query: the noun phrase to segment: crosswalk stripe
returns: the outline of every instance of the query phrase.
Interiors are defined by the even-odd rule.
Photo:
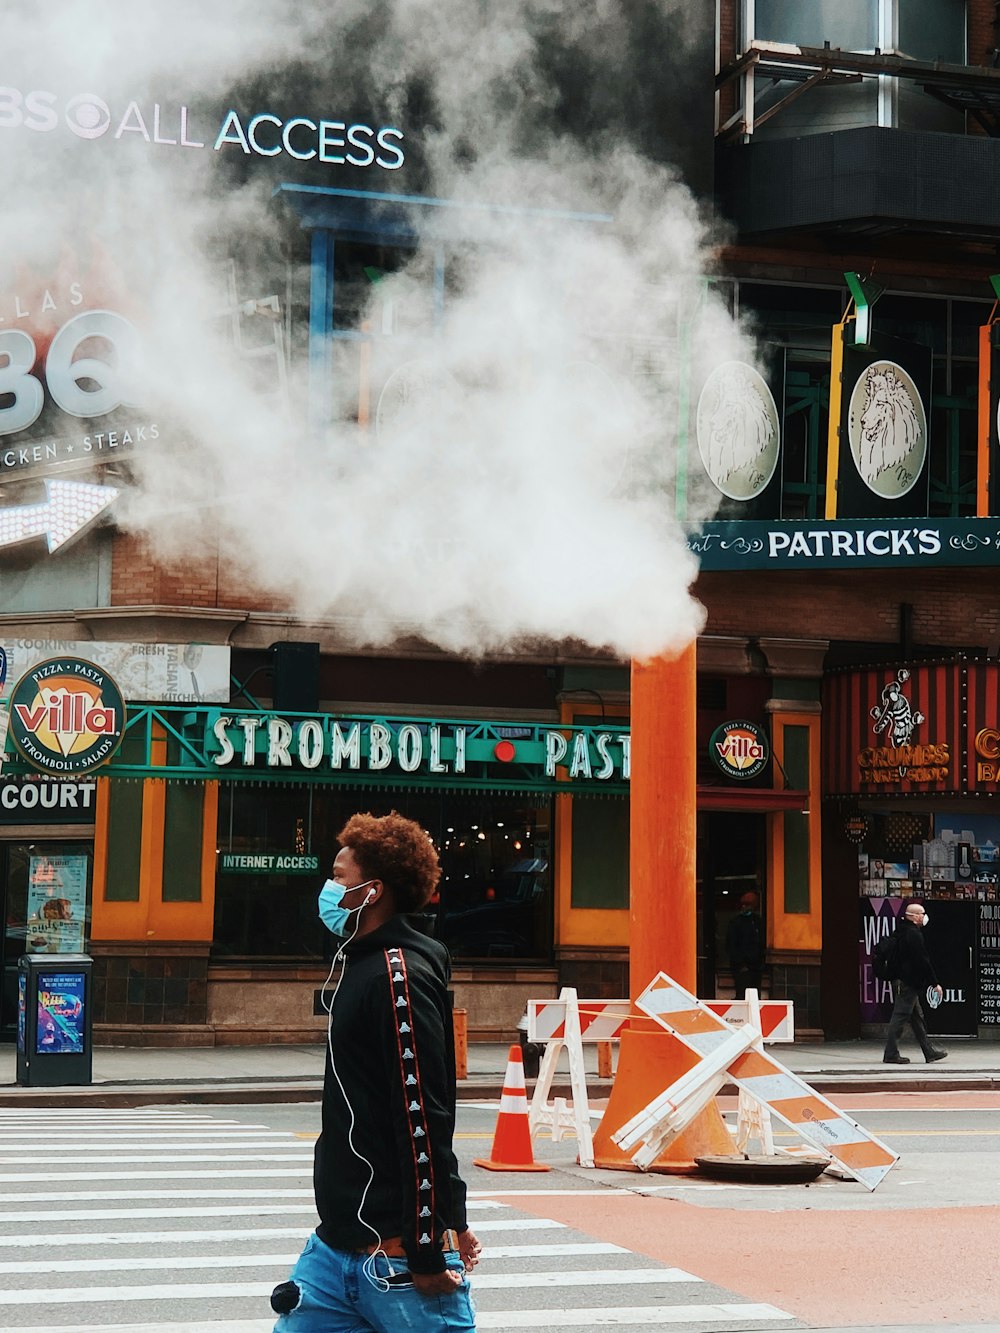
[[[713,1333],[721,1324],[789,1320],[795,1317],[768,1305],[749,1303],[714,1303],[710,1304],[663,1305],[616,1308],[599,1307],[569,1310],[547,1309],[476,1313],[477,1329],[511,1329],[544,1327],[615,1326],[638,1325],[648,1329],[657,1329],[668,1324],[689,1324],[706,1328],[708,1333]]]
[[[0,1237],[0,1248],[28,1249],[40,1247],[53,1250],[66,1247],[84,1245],[99,1248],[115,1245],[143,1245],[227,1243],[237,1240],[248,1241],[296,1238],[303,1244],[312,1230],[311,1226],[255,1228],[237,1228],[213,1230],[178,1230],[154,1232],[121,1232],[100,1233],[84,1232],[46,1233]]]
[[[500,1246],[489,1245],[489,1260],[600,1255],[620,1255],[630,1253],[626,1248],[613,1244],[602,1242],[560,1242],[548,1244]]]
[[[213,1188],[210,1192],[203,1189],[172,1189],[168,1190],[146,1189],[137,1186],[129,1190],[85,1191],[54,1193],[42,1191],[18,1193],[4,1192],[3,1203],[64,1202],[87,1202],[150,1199],[178,1200],[183,1199],[204,1199],[209,1192],[213,1198],[244,1200],[314,1198],[313,1188],[261,1189],[227,1189]],[[4,1219],[4,1214],[0,1211],[0,1224]],[[497,1202],[496,1207],[505,1207]]]
[[[87,1333],[87,1329],[94,1333],[137,1333],[272,1333],[274,1322],[273,1317],[269,1319],[231,1320],[196,1322],[186,1320],[182,1322],[100,1325],[82,1325],[78,1322],[71,1325],[47,1326],[44,1333]],[[10,1329],[0,1329],[0,1333],[16,1333]]]
[[[301,1178],[311,1175],[312,1156],[307,1159],[310,1164],[310,1170],[267,1168],[258,1170],[242,1169],[219,1171],[196,1170],[144,1171],[142,1175],[144,1179],[212,1179],[280,1177]],[[0,1182],[7,1184],[14,1183],[36,1182],[50,1180],[59,1182],[93,1180],[132,1180],[137,1173],[127,1171],[61,1172],[26,1172],[11,1174],[0,1174]]]
[[[272,1266],[281,1269],[291,1268],[298,1254],[276,1256],[253,1254],[204,1256],[170,1255],[159,1253],[155,1256],[75,1259],[48,1258],[41,1260],[0,1261],[0,1275],[8,1273],[41,1273],[102,1271],[138,1271],[144,1269],[162,1269],[166,1264],[176,1269]],[[481,1236],[504,1230],[549,1230],[563,1225],[540,1219],[476,1223]],[[161,1244],[168,1245],[175,1233],[166,1233]],[[49,1236],[47,1248],[51,1250],[58,1248]],[[528,1285],[546,1285],[539,1281]],[[305,1235],[297,1230],[295,1235]],[[492,1285],[488,1278],[485,1285]]]
[[[272,1254],[202,1256],[195,1255],[177,1256],[152,1255],[143,1257],[93,1258],[65,1260],[60,1258],[29,1261],[0,1262],[0,1275],[19,1273],[26,1274],[100,1272],[137,1272],[145,1270],[160,1270],[169,1265],[171,1270],[212,1269],[219,1271],[233,1268],[266,1267],[283,1274],[289,1271],[298,1257],[298,1253]]]
[[[262,1140],[244,1137],[215,1141],[174,1139],[173,1135],[157,1135],[154,1142],[135,1142],[123,1139],[115,1144],[117,1152],[139,1154],[143,1156],[159,1153],[188,1153],[197,1151],[223,1153],[256,1149],[304,1151],[302,1141],[289,1137],[277,1140]],[[50,1143],[47,1136],[46,1141],[59,1155],[60,1160],[79,1160],[69,1154],[86,1153],[89,1157],[107,1145],[108,1136],[103,1136],[100,1144],[83,1141]],[[9,1141],[0,1137],[0,1164],[7,1164],[6,1157],[16,1160],[25,1154],[37,1152],[38,1138],[20,1142]]]
[[[0,1308],[13,1305],[59,1305],[97,1302],[111,1304],[166,1300],[171,1301],[218,1299],[238,1297],[268,1298],[273,1290],[275,1281],[264,1283],[164,1284],[133,1286],[19,1289],[0,1290]]]
[[[198,1139],[217,1141],[252,1137],[256,1139],[298,1139],[288,1131],[272,1131],[261,1128],[249,1128],[242,1130],[217,1130],[206,1128],[165,1128],[155,1131],[134,1130],[128,1127],[114,1126],[116,1131],[120,1130],[127,1139],[134,1141],[147,1140],[159,1142],[165,1139],[178,1142]],[[109,1130],[93,1131],[88,1129],[52,1130],[40,1124],[35,1127],[35,1132],[45,1128],[47,1141],[58,1141],[60,1146],[74,1147],[76,1142],[82,1143],[89,1140],[107,1141]],[[0,1142],[5,1146],[13,1146],[16,1140],[25,1138],[30,1129],[19,1124],[17,1130],[9,1138],[0,1126]],[[25,1139],[25,1146],[37,1147],[37,1136]]]
[[[151,1125],[170,1122],[196,1125],[200,1123],[220,1125],[242,1126],[248,1122],[226,1118],[217,1118],[211,1115],[178,1111],[131,1109],[118,1110],[51,1107],[43,1110],[19,1109],[0,1109],[0,1126],[7,1123],[44,1125],[64,1121],[94,1122],[115,1125],[126,1123],[146,1123]]]
[[[595,1270],[561,1270],[549,1272],[519,1271],[507,1274],[477,1273],[472,1280],[474,1292],[509,1288],[551,1288],[585,1286],[590,1287],[606,1286],[653,1285],[661,1283],[703,1283],[702,1279],[678,1268],[650,1269],[619,1268],[605,1271]]]
[[[233,1216],[233,1205],[205,1205],[201,1206],[170,1207],[168,1211],[163,1208],[111,1209],[80,1209],[49,1211],[20,1211],[0,1213],[0,1220],[4,1223],[38,1224],[44,1226],[54,1222],[98,1220],[106,1219],[123,1220],[156,1219],[161,1221],[166,1217],[218,1217]],[[297,1214],[310,1214],[315,1216],[315,1204],[304,1200],[302,1204],[267,1204],[254,1208],[256,1215]]]
[[[142,1218],[185,1217],[232,1217],[232,1205],[201,1204],[168,1209],[158,1208],[83,1208],[0,1211],[0,1226],[9,1221],[46,1226],[56,1222],[129,1221],[138,1221]],[[244,1204],[256,1215],[282,1213],[316,1213],[311,1189],[291,1190],[254,1190],[246,1193],[249,1198],[273,1197],[302,1199],[304,1204]],[[523,1231],[560,1229],[564,1222],[550,1222],[542,1218],[527,1218],[527,1220],[503,1222],[477,1221],[480,1230],[519,1230]],[[32,1199],[36,1202],[44,1202],[48,1199],[43,1194]],[[0,1244],[9,1244],[11,1237],[0,1238]],[[503,1208],[504,1204],[492,1204],[493,1208]],[[31,1238],[26,1238],[24,1245],[32,1244]],[[211,1197],[215,1198],[218,1190],[212,1190]],[[80,1195],[89,1201],[94,1196]]]
[[[204,1153],[182,1154],[186,1163],[235,1163],[259,1161],[313,1164],[313,1154],[299,1152],[300,1145],[295,1144],[283,1152],[272,1152],[264,1151],[249,1153],[222,1151],[210,1154]],[[111,1163],[128,1163],[139,1164],[147,1162],[156,1165],[176,1160],[180,1150],[165,1153],[154,1153],[151,1149],[140,1153],[120,1152],[105,1156],[91,1152],[78,1155],[59,1152],[59,1161],[69,1163],[89,1162],[94,1164]],[[8,1167],[14,1164],[0,1156],[0,1166]],[[0,1175],[0,1179],[10,1179]],[[270,1148],[276,1145],[266,1145]]]

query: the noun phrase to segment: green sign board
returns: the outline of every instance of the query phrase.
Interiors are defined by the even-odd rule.
[[[319,857],[314,855],[279,852],[277,853],[220,853],[219,872],[224,873],[257,874],[267,875],[286,874],[316,874],[319,870]]]
[[[688,537],[688,545],[706,572],[720,570],[984,567],[1000,566],[1000,519],[919,519],[762,521],[742,520],[708,522]]]

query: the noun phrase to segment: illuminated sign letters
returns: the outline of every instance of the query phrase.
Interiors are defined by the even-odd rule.
[[[199,150],[206,149],[209,137],[215,153],[234,145],[245,154],[272,158],[283,154],[300,161],[315,160],[327,164],[397,171],[405,162],[403,130],[392,126],[373,127],[367,124],[298,115],[285,119],[264,110],[243,120],[237,110],[228,110],[215,134],[206,138],[194,137],[187,105],[173,107],[130,101],[124,110],[115,111],[103,98],[90,92],[78,94],[61,103],[57,93],[0,87],[0,129],[22,129],[44,134],[64,128],[83,140],[111,139],[117,141],[139,138],[149,144]]]

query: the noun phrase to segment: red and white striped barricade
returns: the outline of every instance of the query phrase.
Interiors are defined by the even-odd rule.
[[[762,1037],[747,1023],[740,1030],[733,1027],[664,973],[659,974],[637,1000],[637,1006],[701,1057],[700,1063],[654,1100],[612,1136],[640,1169],[647,1169],[657,1156],[719,1089],[728,1078],[821,1153],[833,1159],[842,1170],[873,1191],[896,1162],[899,1156],[763,1050]]]

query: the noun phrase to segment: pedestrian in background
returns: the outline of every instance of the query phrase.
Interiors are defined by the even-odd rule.
[[[759,899],[756,892],[748,890],[741,895],[739,902],[740,911],[729,924],[726,938],[728,955],[733,973],[736,999],[743,1000],[747,988],[760,991],[764,958],[764,932],[759,910]]]
[[[933,968],[922,932],[930,920],[922,903],[910,901],[896,929],[896,940],[892,956],[894,1003],[887,1034],[883,1058],[884,1063],[910,1063],[909,1058],[899,1054],[898,1042],[903,1028],[908,1020],[927,1063],[944,1059],[948,1052],[930,1045],[919,995],[922,990],[933,989],[940,1000],[943,992]]]
[[[314,1183],[319,1223],[289,1277],[271,1296],[272,1308],[281,1315],[273,1333],[475,1333],[474,1314],[466,1275],[477,1263],[480,1246],[466,1222],[465,1192],[453,1150],[456,1084],[452,1020],[447,987],[450,969],[446,947],[415,929],[405,916],[424,909],[441,877],[438,857],[428,834],[416,823],[394,813],[384,816],[355,814],[342,829],[332,874],[319,895],[319,917],[340,942],[332,970],[341,968],[331,1001],[320,1138],[315,1150]]]

